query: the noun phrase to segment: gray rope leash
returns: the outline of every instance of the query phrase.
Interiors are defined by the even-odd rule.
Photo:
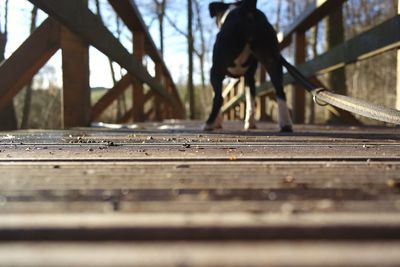
[[[381,105],[370,103],[366,101],[354,98],[347,96],[336,94],[324,88],[319,88],[310,81],[292,65],[288,62],[282,57],[281,57],[283,65],[284,65],[292,76],[305,87],[306,91],[310,92],[313,96],[314,102],[319,105],[324,106],[328,104],[353,113],[376,120],[394,124],[400,125],[400,111],[395,109],[389,108]]]
[[[346,96],[336,94],[329,91],[323,88],[319,88],[310,92],[314,95],[314,100],[317,104],[321,105],[321,101],[347,111],[363,116],[377,120],[389,123],[400,125],[400,111],[395,109],[389,108],[381,105],[370,103],[366,101]]]

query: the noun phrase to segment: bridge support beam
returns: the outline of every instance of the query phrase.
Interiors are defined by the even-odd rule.
[[[89,76],[89,46],[73,33],[64,27],[61,27],[61,41],[62,55],[63,77],[62,117],[62,127],[67,128],[85,126],[89,126],[91,117],[90,114],[91,110]]]

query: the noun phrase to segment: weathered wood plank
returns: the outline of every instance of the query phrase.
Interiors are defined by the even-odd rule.
[[[47,19],[8,59],[1,64],[0,69],[0,96],[0,110],[10,103],[13,98],[32,78],[40,69],[55,53],[60,48],[59,39],[59,24],[51,19]]]
[[[70,215],[0,215],[0,241],[119,241],[212,241],[237,240],[241,241],[272,240],[373,240],[396,240],[400,238],[400,219],[398,214],[380,214],[378,218],[370,214],[309,214],[305,215],[269,214],[224,213],[192,214],[159,213],[160,214],[110,215],[86,215],[82,214]]]
[[[63,84],[62,113],[62,128],[85,127],[89,126],[90,122],[91,107],[89,78],[90,74],[89,65],[89,45],[81,40],[80,38],[66,28],[61,26],[60,44],[62,51]]]
[[[400,163],[392,162],[308,162],[294,162],[290,163],[280,162],[166,162],[160,164],[156,162],[111,162],[84,162],[80,163],[68,162],[42,162],[11,163],[1,162],[0,167],[7,175],[0,176],[0,187],[2,191],[19,190],[80,190],[108,190],[133,189],[137,190],[154,189],[185,189],[208,190],[217,189],[222,187],[226,189],[259,190],[271,188],[284,188],[289,189],[305,187],[316,188],[346,189],[363,190],[367,191],[372,186],[377,190],[396,190],[387,184],[391,179],[398,179]],[[113,173],[107,179],[103,179],[108,173]],[[379,197],[379,194],[372,194],[373,197]]]
[[[400,157],[399,146],[390,144],[384,145],[365,145],[361,144],[353,145],[305,144],[299,145],[282,145],[276,144],[270,145],[261,143],[237,145],[231,144],[213,145],[189,143],[170,144],[166,143],[140,144],[111,144],[107,141],[103,143],[91,144],[83,144],[79,143],[62,145],[5,145],[1,147],[0,160],[4,162],[37,160],[46,161],[84,160],[95,161],[110,161],[114,160],[125,161],[156,161],[160,162],[175,161],[220,161],[224,162],[235,161],[264,161],[269,162],[290,160],[307,162],[314,161],[346,161],[359,162],[374,161],[378,162],[385,161],[399,161]]]
[[[114,213],[118,212],[125,213],[211,213],[243,212],[253,214],[267,213],[290,214],[315,212],[316,213],[333,213],[339,212],[359,214],[360,213],[373,213],[377,216],[387,213],[399,213],[399,204],[394,201],[391,202],[374,200],[368,201],[330,201],[325,199],[321,200],[299,200],[295,202],[281,201],[243,201],[239,200],[233,201],[172,201],[167,202],[163,201],[120,201],[113,199],[107,199],[100,201],[81,201],[77,200],[73,201],[51,201],[9,202],[1,206],[1,214],[61,214],[80,213]]]
[[[156,81],[138,61],[133,58],[127,50],[97,18],[89,9],[82,5],[82,2],[78,0],[60,0],[56,2],[49,0],[28,0],[58,20],[90,44],[94,46],[114,61],[118,63],[130,73],[141,81],[148,84],[153,90],[163,97],[166,101],[170,102],[173,107],[179,111],[179,101],[165,92],[164,88]]]
[[[219,242],[202,242],[198,243],[188,242],[169,243],[165,242],[147,243],[101,243],[95,244],[87,243],[8,243],[0,245],[0,265],[4,266],[29,267],[37,266],[44,267],[104,267],[113,266],[117,267],[136,266],[199,266],[206,267],[210,266],[233,267],[245,266],[298,267],[314,267],[321,266],[344,267],[353,267],[357,266],[370,267],[382,266],[387,267],[397,267],[400,260],[399,250],[400,242],[385,243],[376,241],[364,242],[319,242],[311,241],[291,242],[231,242],[223,245]]]

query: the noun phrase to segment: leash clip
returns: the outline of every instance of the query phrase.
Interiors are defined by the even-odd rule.
[[[317,98],[317,96],[320,92],[324,91],[328,91],[327,89],[323,88],[318,88],[314,90],[312,94],[313,94],[313,99],[314,103],[318,105],[323,107],[329,105],[328,103],[319,101]]]

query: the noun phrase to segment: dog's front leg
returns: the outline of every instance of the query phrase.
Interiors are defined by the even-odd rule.
[[[254,64],[248,71],[245,76],[245,82],[246,88],[245,86],[246,108],[246,113],[244,127],[245,130],[256,129],[255,108],[255,101],[256,103],[255,96],[256,94],[255,81],[254,77],[257,66],[257,64]]]
[[[212,109],[208,119],[206,123],[203,128],[204,130],[209,131],[222,128],[222,124],[223,118],[221,113],[220,112],[221,107],[223,102],[222,93],[222,85],[224,77],[224,76],[218,69],[213,66],[211,70],[211,73],[210,77],[212,86],[214,90],[214,96]]]

